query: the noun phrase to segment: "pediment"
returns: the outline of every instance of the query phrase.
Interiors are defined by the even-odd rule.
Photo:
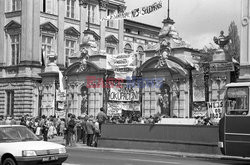
[[[105,41],[109,43],[118,44],[119,42],[119,41],[114,35],[110,35],[106,37],[105,40]]]
[[[85,74],[95,73],[99,73],[103,71],[104,74],[105,70],[100,68],[96,65],[94,63],[90,62],[87,61],[86,64],[81,63],[83,62],[78,62],[74,63],[66,69],[65,74],[68,76],[78,74],[87,73]]]
[[[80,35],[80,32],[73,27],[70,27],[64,30],[65,35],[70,36],[77,37],[77,39]]]
[[[4,30],[8,33],[13,33],[13,31],[21,31],[21,24],[20,24],[17,22],[13,20],[11,21],[6,25],[5,24]]]
[[[88,29],[84,31],[85,36],[86,35],[91,34],[89,35],[93,35],[93,36],[97,42],[98,41],[100,40],[100,37],[95,31]]]
[[[55,33],[58,32],[58,28],[50,22],[47,22],[42,24],[41,23],[40,28],[43,32],[44,31]]]

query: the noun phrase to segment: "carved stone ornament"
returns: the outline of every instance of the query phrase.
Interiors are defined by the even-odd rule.
[[[100,9],[105,10],[106,10],[108,3],[109,3],[108,0],[99,0],[99,5]]]
[[[126,6],[124,5],[119,5],[118,7],[118,11],[119,13],[123,13],[126,9]]]
[[[248,17],[243,17],[242,20],[242,25],[244,26],[248,25],[249,20]]]

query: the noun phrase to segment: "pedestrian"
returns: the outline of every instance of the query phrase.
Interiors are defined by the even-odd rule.
[[[97,147],[98,141],[99,136],[100,138],[100,133],[99,124],[97,120],[95,120],[93,121],[94,125],[94,130],[93,143],[93,147]]]
[[[68,123],[68,128],[69,142],[69,146],[73,146],[75,139],[74,141],[75,130],[75,126],[76,124],[75,119],[75,115],[72,115]]]
[[[86,123],[88,119],[88,117],[86,114],[85,116],[81,118],[81,124],[82,134],[82,138],[81,136],[83,144],[87,143],[86,142],[86,140],[87,136],[86,138],[87,134],[86,127]]]
[[[87,146],[92,146],[94,133],[94,130],[93,117],[90,116],[86,123],[86,127],[87,137]]]
[[[104,112],[104,108],[102,107],[101,106],[100,111],[97,115],[97,120],[99,124],[100,134],[101,132],[102,124],[106,123],[105,122],[108,118],[106,114]]]

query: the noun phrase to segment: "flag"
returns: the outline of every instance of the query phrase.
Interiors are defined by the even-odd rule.
[[[59,69],[59,91],[61,92],[65,92],[66,82],[61,71]]]
[[[45,50],[41,49],[41,65],[44,66],[45,66],[44,55],[44,51]]]

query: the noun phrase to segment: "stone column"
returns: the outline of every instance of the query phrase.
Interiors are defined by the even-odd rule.
[[[33,31],[32,36],[33,34],[32,50],[33,48],[32,55],[32,62],[36,64],[40,65],[41,57],[41,52],[39,43],[40,39],[40,0],[33,0]]]
[[[87,8],[85,8],[82,6],[80,6],[80,34],[81,32],[80,37],[81,41],[82,40],[84,36],[84,32],[86,29],[87,15],[86,16],[87,12]]]
[[[241,33],[240,38],[241,36],[240,45],[241,43],[240,52],[240,61],[241,65],[250,65],[250,29],[249,25],[250,11],[250,0],[242,0],[242,11],[241,16],[242,14],[241,23]]]
[[[123,43],[124,39],[124,20],[122,19],[120,20],[118,20],[119,31],[118,38],[119,42],[118,53],[123,53],[124,51],[124,47]],[[125,11],[126,7],[124,5],[120,5],[118,8],[118,12],[121,13]]]
[[[57,64],[60,66],[64,66],[65,62],[66,57],[65,59],[64,48],[65,47],[64,40],[64,25],[65,9],[65,0],[58,0],[58,30],[57,47],[57,53],[58,57]]]
[[[249,24],[250,12],[250,0],[242,0],[242,4],[241,8],[242,14],[241,22],[241,26],[240,45],[240,75],[239,77],[240,81],[250,81],[250,28]]]
[[[22,43],[21,50],[21,54],[20,63],[23,64],[31,64],[40,65],[40,54],[39,46],[38,42],[40,37],[40,25],[39,27],[40,21],[40,5],[39,0],[31,0],[33,1],[27,0],[22,0],[22,6],[21,11],[22,9],[21,23],[22,27],[21,36],[21,45]]]
[[[22,45],[21,48],[21,59],[20,57],[21,62],[19,63],[24,64],[31,64],[33,49],[32,49],[34,42],[37,44],[37,41],[33,41],[33,30],[34,26],[33,21],[33,5],[34,1],[28,0],[22,0],[22,9],[21,23],[22,27],[21,40]]]
[[[0,30],[0,47],[1,53],[3,53],[0,57],[0,66],[4,65],[5,61],[4,59],[5,57],[3,56],[6,56],[5,49],[5,34],[4,29],[3,31],[5,24],[5,14],[4,16],[5,8],[5,1],[3,0],[1,1],[0,2],[0,16],[1,14],[0,19],[0,29],[1,29],[3,30]]]
[[[100,52],[101,54],[106,52],[105,47],[105,35],[106,21],[100,21],[100,38],[101,36],[100,41]],[[108,3],[107,2],[103,0],[99,0],[99,4],[100,16],[102,18],[106,16],[106,8]]]

